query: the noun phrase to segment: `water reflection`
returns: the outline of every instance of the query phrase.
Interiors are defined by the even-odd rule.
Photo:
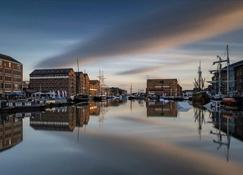
[[[198,126],[198,133],[201,141],[202,133],[201,135],[202,131],[202,128],[205,123],[205,111],[204,109],[195,107],[194,110],[194,120],[196,124],[197,122]]]
[[[171,101],[166,103],[163,103],[155,101],[148,101],[146,102],[147,112],[147,117],[161,117],[159,116],[168,117],[177,117],[178,112],[177,109],[176,103]]]
[[[30,126],[35,129],[38,130],[47,130],[66,131],[70,131],[72,132],[75,128],[76,127],[82,127],[89,124],[90,116],[97,116],[99,117],[99,121],[103,121],[104,120],[104,116],[106,112],[106,108],[110,106],[117,106],[123,103],[123,101],[107,101],[105,102],[98,103],[96,102],[92,102],[88,104],[86,104],[75,106],[69,106],[59,107],[48,109],[45,110],[47,111],[37,113],[33,113],[30,118]]]
[[[90,145],[95,145],[91,152],[96,151],[99,153],[100,148],[97,144],[103,144],[103,140],[98,136],[106,137],[113,134],[108,152],[117,148],[113,141],[113,136],[118,138],[124,136],[133,136],[142,140],[149,141],[154,139],[157,143],[162,140],[166,143],[167,139],[176,145],[187,147],[206,152],[212,155],[217,154],[224,161],[224,154],[219,150],[226,150],[225,155],[227,160],[230,160],[230,154],[240,151],[235,149],[234,137],[243,141],[243,118],[241,112],[229,112],[223,111],[211,113],[211,117],[206,109],[198,108],[192,108],[188,103],[182,102],[173,102],[171,101],[164,103],[152,101],[131,101],[127,104],[126,101],[115,100],[98,103],[93,102],[86,105],[52,108],[43,112],[25,113],[20,113],[9,115],[1,116],[0,133],[1,144],[0,151],[9,148],[23,141],[23,128],[22,117],[30,117],[24,121],[30,124],[24,127],[31,128],[27,132],[33,132],[45,130],[45,132],[37,132],[41,135],[50,136],[50,141],[44,137],[40,139],[39,144],[43,144],[48,143],[59,134],[60,136],[56,142],[60,139],[71,139],[75,138],[75,142],[66,143],[69,151],[74,151],[78,152],[87,144],[91,144],[86,147],[90,148]],[[91,139],[89,135],[97,132],[96,144],[92,144],[84,139]],[[108,121],[106,127],[102,126],[105,116]],[[33,142],[33,138],[28,137],[28,143]],[[87,125],[90,125],[89,130],[85,130]],[[127,147],[131,143],[124,142]],[[198,134],[201,140],[198,143]],[[128,108],[133,109],[132,113]],[[64,131],[62,132],[52,132],[54,131]],[[104,149],[108,145],[103,145]],[[71,138],[70,135],[76,136]],[[127,154],[131,155],[131,151]],[[174,119],[167,119],[169,117]],[[243,162],[241,158],[238,159]],[[195,132],[195,126],[197,129]]]
[[[13,115],[2,115],[0,118],[0,151],[2,151],[10,148],[20,143],[23,139],[23,126],[22,119],[17,118]]]

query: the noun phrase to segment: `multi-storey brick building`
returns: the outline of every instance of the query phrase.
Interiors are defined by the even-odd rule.
[[[167,96],[180,96],[182,93],[182,89],[180,85],[178,83],[177,79],[148,79],[147,82],[147,86],[146,91],[148,95],[152,95]]]
[[[83,72],[76,72],[76,93],[79,94],[85,94],[85,77]]]
[[[76,95],[76,75],[73,69],[72,68],[69,68],[65,69],[37,69],[33,71],[30,75],[30,82],[29,87],[31,90],[45,92],[53,91],[66,92],[68,97],[69,96]]]
[[[91,80],[89,81],[90,89],[90,94],[91,96],[95,96],[100,95],[100,81],[98,80]]]
[[[23,66],[20,62],[15,59],[11,57],[6,55],[0,54],[0,95],[2,96],[8,93],[14,92],[17,91],[22,91],[23,70]]]

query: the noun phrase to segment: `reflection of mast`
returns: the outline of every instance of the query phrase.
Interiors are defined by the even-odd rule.
[[[227,124],[226,130],[226,134],[225,135],[222,131],[221,124],[221,112],[218,112],[218,132],[216,132],[210,131],[211,134],[216,135],[217,135],[217,140],[213,139],[213,142],[218,144],[217,150],[219,150],[222,146],[226,146],[226,160],[229,161],[229,154],[231,138],[230,132],[229,123],[230,118],[229,117],[225,118],[227,119],[226,125]],[[224,137],[226,137],[226,141],[224,141]],[[216,122],[215,125],[217,125]]]
[[[133,105],[133,100],[130,100],[130,111],[132,111]]]
[[[200,139],[201,141],[201,136],[202,126],[205,122],[204,115],[204,110],[199,108],[195,108],[194,116],[195,120],[195,122],[198,122],[198,130]]]
[[[100,115],[98,116],[99,118],[99,127],[103,128],[104,117],[106,112],[105,109],[105,104],[106,103],[102,102],[100,104]]]

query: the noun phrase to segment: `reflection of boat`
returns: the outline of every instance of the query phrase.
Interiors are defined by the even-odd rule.
[[[223,98],[222,103],[223,106],[227,109],[238,109],[238,103],[236,99],[232,97],[225,97],[227,98]]]
[[[204,110],[201,108],[194,108],[194,114],[195,122],[199,123],[198,124],[198,131],[200,139],[201,139],[201,135],[202,129],[203,124],[205,124],[205,117],[204,119],[205,114],[205,110]]]
[[[104,95],[100,95],[96,96],[93,96],[93,100],[96,101],[105,101],[106,100],[106,96]]]

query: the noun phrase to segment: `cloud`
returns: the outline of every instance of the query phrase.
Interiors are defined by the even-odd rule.
[[[188,1],[181,4],[177,5],[170,9],[165,9],[163,6],[158,10],[152,13],[143,15],[139,18],[133,19],[112,28],[90,39],[78,44],[72,49],[65,51],[59,55],[47,58],[38,63],[35,67],[58,67],[72,65],[76,62],[77,57],[79,58],[81,63],[88,63],[114,58],[122,55],[143,53],[179,46],[201,40],[216,36],[223,33],[232,31],[242,27],[243,25],[243,1],[202,1],[196,0],[194,1]],[[134,70],[135,73],[140,71],[138,70]],[[145,67],[142,69],[151,69]]]

